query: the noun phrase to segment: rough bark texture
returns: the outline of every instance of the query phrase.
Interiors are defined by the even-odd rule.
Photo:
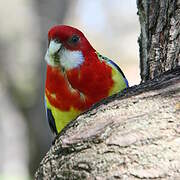
[[[159,75],[168,70],[174,69],[178,65],[180,65],[180,54],[179,56],[180,48],[179,44],[180,40],[180,21],[179,23],[180,17],[180,1],[178,0],[137,0],[138,12],[141,28],[141,33],[139,38],[140,54],[140,58],[141,78],[143,82],[147,80],[152,79],[156,76]]]
[[[36,179],[114,179],[118,178],[123,179],[176,179],[180,179],[180,121],[178,120],[180,116],[180,68],[177,69],[153,80],[137,86],[132,87],[123,93],[119,94],[107,99],[95,106],[89,111],[78,118],[67,127],[56,140],[55,143],[42,161],[36,175]]]

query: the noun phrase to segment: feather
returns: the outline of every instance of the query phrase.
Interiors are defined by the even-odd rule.
[[[52,132],[56,134],[57,135],[58,134],[55,123],[55,120],[50,109],[48,109],[46,103],[46,99],[45,101],[45,105],[46,117],[47,119]]]
[[[129,87],[129,85],[128,81],[120,67],[113,61],[106,57],[101,55],[100,53],[96,52],[97,55],[99,60],[101,61],[105,61],[109,64],[116,68],[120,73],[123,77],[124,78],[124,82],[125,82],[127,87]]]
[[[129,85],[128,81],[125,76],[123,72],[117,64],[113,61],[109,59],[108,60],[107,62],[114,66],[121,74],[123,77],[127,87],[129,87]]]

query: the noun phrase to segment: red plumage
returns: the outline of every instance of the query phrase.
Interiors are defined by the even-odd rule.
[[[68,80],[71,85],[73,89],[78,90],[72,92],[69,88],[66,80],[65,79],[64,75],[59,68],[55,67],[47,66],[46,92],[46,94],[51,104],[59,109],[67,111],[72,106],[77,109],[82,110],[82,111],[90,107],[90,106],[103,98],[107,97],[110,90],[113,85],[113,82],[111,74],[112,72],[111,67],[104,63],[99,61],[95,52],[92,52],[91,56],[85,57],[85,61],[83,65],[78,68],[73,69],[66,72]],[[80,98],[80,91],[84,95],[85,101]],[[56,94],[56,98],[52,97],[51,98],[51,94]]]
[[[84,93],[90,101],[94,101],[91,103],[94,103],[105,97],[107,97],[110,89],[113,85],[113,81],[111,75],[112,71],[111,67],[106,64],[105,62],[101,62],[98,58],[95,52],[93,52],[86,57],[85,56],[85,61],[81,67],[71,70],[67,71],[67,75],[70,83],[71,83],[72,87],[79,90],[79,91]]]

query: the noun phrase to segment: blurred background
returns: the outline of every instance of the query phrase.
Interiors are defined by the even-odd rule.
[[[140,83],[139,68],[139,53],[137,41],[139,34],[139,25],[135,0],[122,1],[118,0],[109,1],[101,0],[50,0],[9,0],[5,1],[0,1],[0,20],[1,24],[0,29],[0,179],[16,179],[20,180],[33,179],[33,176],[41,160],[50,147],[53,138],[45,118],[43,97],[44,99],[44,85],[46,69],[44,58],[47,46],[47,34],[50,27],[56,24],[65,24],[77,27],[83,32],[97,51],[115,61],[121,68],[124,72],[131,86]]]

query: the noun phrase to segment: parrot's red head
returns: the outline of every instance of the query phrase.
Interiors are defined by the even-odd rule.
[[[84,60],[84,57],[90,52],[95,50],[93,48],[90,44],[82,32],[75,28],[69,26],[63,25],[59,25],[51,28],[48,33],[48,49],[46,54],[45,59],[49,65],[54,66],[61,66],[65,69],[72,69],[82,64]]]
[[[58,25],[60,26],[55,26],[50,29],[48,33],[48,37],[49,41],[54,40],[57,42],[60,42],[66,49],[74,51],[75,50],[79,50],[83,52],[85,51],[86,52],[92,48],[90,44],[82,32],[75,28],[69,26],[63,25]]]

